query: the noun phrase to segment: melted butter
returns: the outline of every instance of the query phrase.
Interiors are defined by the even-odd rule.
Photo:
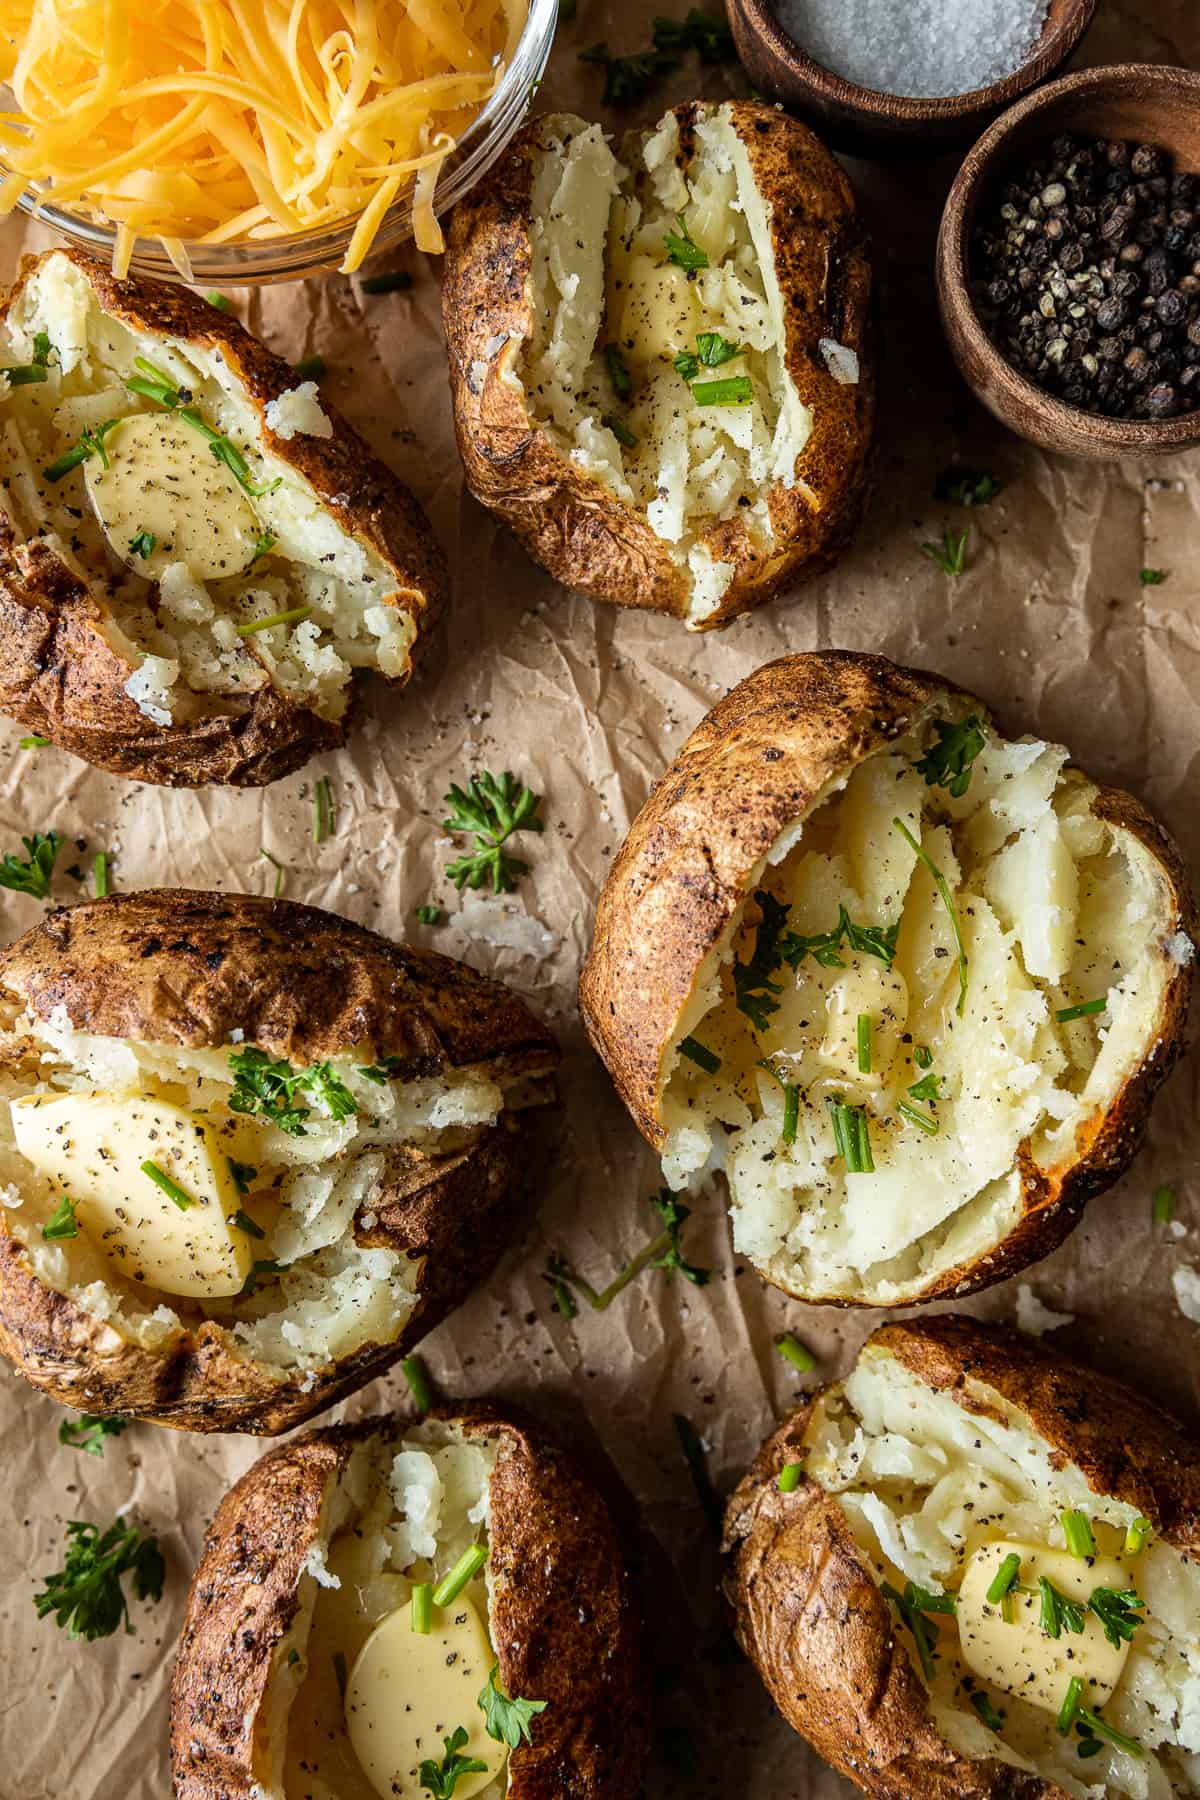
[[[78,1225],[121,1274],[165,1293],[203,1297],[233,1296],[241,1292],[254,1260],[251,1240],[231,1222],[242,1202],[217,1137],[201,1118],[168,1102],[134,1095],[69,1096],[51,1099],[34,1096],[13,1102],[11,1114],[18,1152],[74,1201]],[[184,1209],[143,1172],[142,1163],[152,1161],[191,1198]]]
[[[86,488],[95,514],[115,555],[132,570],[150,580],[158,579],[169,564],[183,562],[197,580],[217,579],[243,572],[253,561],[260,527],[253,511],[231,472],[214,457],[203,435],[172,414],[138,414],[125,419],[105,440],[109,468],[95,455],[83,465]],[[138,555],[130,546],[145,533],[154,537],[154,547],[147,556]]]
[[[1106,1640],[1101,1622],[1090,1612],[1085,1613],[1082,1633],[1065,1629],[1054,1639],[1040,1627],[1039,1577],[1047,1577],[1064,1597],[1084,1606],[1096,1587],[1127,1589],[1133,1585],[1127,1568],[1114,1557],[1077,1558],[1065,1551],[1003,1540],[982,1546],[969,1560],[959,1589],[956,1615],[963,1661],[983,1682],[1057,1714],[1073,1676],[1084,1682],[1081,1703],[1095,1710],[1110,1698],[1121,1676],[1130,1647],[1126,1641],[1115,1647]],[[1000,1604],[987,1602],[987,1591],[1005,1557],[1013,1552],[1021,1558],[1019,1584],[1035,1591],[1011,1593],[1011,1622],[1006,1621]]]
[[[610,292],[608,316],[618,322],[616,341],[633,362],[669,358],[685,350],[694,352],[697,333],[706,327],[695,284],[678,265],[658,261],[645,254],[634,254],[622,272],[621,287]]]
[[[347,1733],[362,1769],[381,1800],[428,1800],[428,1791],[420,1784],[419,1765],[427,1758],[440,1766],[444,1753],[444,1739],[463,1726],[469,1735],[459,1754],[485,1763],[485,1771],[460,1775],[454,1789],[454,1800],[470,1800],[499,1775],[507,1757],[506,1746],[488,1736],[477,1696],[487,1683],[494,1658],[483,1623],[471,1601],[462,1595],[445,1608],[434,1608],[430,1633],[414,1633],[408,1605],[392,1612],[378,1624],[358,1654],[346,1683],[345,1710]]]

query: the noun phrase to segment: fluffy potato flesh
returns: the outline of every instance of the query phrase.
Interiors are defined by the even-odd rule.
[[[1119,1578],[1141,1599],[1143,1621],[1116,1655],[1087,1613],[1082,1634],[1064,1629],[1057,1643],[1026,1617],[1026,1597],[1017,1591],[1012,1621],[994,1623],[994,1631],[1016,1634],[1032,1692],[1038,1693],[1037,1672],[1067,1645],[1060,1682],[1035,1701],[978,1678],[962,1650],[977,1621],[965,1592],[956,1612],[924,1615],[936,1639],[932,1673],[925,1676],[935,1725],[957,1753],[976,1758],[998,1756],[1014,1767],[1036,1772],[1074,1796],[1117,1795],[1153,1800],[1200,1793],[1200,1569],[1153,1535],[1137,1553],[1125,1548],[1137,1509],[1093,1491],[1081,1470],[1052,1451],[1026,1415],[983,1382],[968,1376],[965,1393],[985,1409],[968,1411],[948,1395],[930,1388],[883,1348],[867,1346],[848,1379],[819,1397],[805,1435],[805,1471],[837,1500],[879,1580],[901,1593],[909,1581],[935,1593],[958,1593],[976,1558],[992,1544],[1014,1545],[1023,1555],[1019,1584],[1027,1587],[1041,1570],[1071,1599],[1071,1567],[1078,1571],[1077,1596]],[[1055,1717],[1072,1671],[1085,1683],[1081,1702],[1138,1747],[1135,1753],[1103,1739],[1100,1753],[1081,1760],[1077,1733],[1059,1734]],[[1093,1563],[1066,1556],[1062,1512],[1080,1512],[1090,1523],[1097,1556]],[[1004,1717],[998,1732],[984,1723],[970,1696],[982,1693]],[[922,1663],[904,1625],[899,1633],[916,1672]]]
[[[0,1022],[0,1202],[40,1281],[143,1348],[166,1354],[179,1334],[207,1317],[226,1327],[226,1341],[234,1355],[290,1373],[317,1369],[371,1344],[396,1340],[416,1306],[422,1263],[395,1250],[356,1243],[355,1225],[374,1225],[373,1204],[384,1191],[389,1155],[410,1148],[433,1158],[468,1148],[506,1107],[506,1092],[485,1068],[407,1081],[370,1079],[362,1069],[379,1068],[369,1047],[320,1066],[327,1078],[295,1092],[304,1134],[293,1136],[261,1114],[235,1111],[235,1063],[248,1047],[196,1050],[79,1033],[62,1009],[47,1022],[11,1010]],[[22,1156],[17,1134],[29,1140],[28,1107],[39,1100],[53,1113],[76,1101],[62,1152]],[[118,1169],[129,1200],[106,1182],[93,1143],[118,1142],[121,1111],[127,1113],[137,1155]],[[195,1204],[181,1212],[142,1170],[142,1160],[155,1160]],[[189,1120],[202,1147],[186,1155],[162,1126]],[[75,1203],[75,1236],[59,1236],[53,1223],[66,1195]],[[84,1143],[88,1115],[99,1109],[109,1136]],[[249,1267],[251,1280],[239,1295],[233,1274]]]
[[[723,1167],[729,1183],[735,1245],[781,1286],[809,1297],[895,1304],[920,1293],[942,1272],[985,1259],[1022,1217],[1021,1146],[1049,1174],[1072,1164],[1088,1134],[1150,1051],[1171,970],[1193,947],[1173,939],[1171,891],[1156,859],[1130,832],[1104,822],[1091,810],[1096,791],[1056,745],[984,735],[957,796],[943,752],[969,734],[970,702],[945,700],[901,740],[868,756],[824,790],[808,813],[787,828],[751,877],[747,901],[706,965],[663,1064],[664,1172],[677,1187]]]
[[[373,1438],[357,1448],[326,1499],[320,1534],[301,1577],[298,1611],[289,1634],[277,1645],[257,1741],[256,1776],[273,1800],[420,1800],[419,1762],[442,1763],[445,1739],[461,1727],[468,1733],[463,1755],[486,1763],[484,1771],[462,1776],[454,1794],[495,1799],[506,1790],[506,1749],[488,1734],[478,1700],[496,1660],[491,1644],[487,1564],[446,1608],[434,1608],[428,1641],[412,1656],[411,1597],[416,1583],[439,1583],[473,1544],[488,1545],[489,1479],[497,1448],[490,1441],[467,1440],[452,1424],[427,1420],[400,1437]],[[394,1674],[388,1703],[370,1724],[360,1717],[368,1682],[385,1661]],[[391,1767],[388,1750],[377,1750],[391,1725],[408,1746],[408,1756]],[[363,1765],[373,1757],[373,1780]],[[355,1743],[367,1745],[361,1760]]]
[[[535,156],[531,208],[533,333],[512,376],[523,384],[531,414],[565,456],[646,520],[691,581],[688,623],[699,624],[716,609],[734,574],[733,564],[714,560],[702,537],[715,522],[738,516],[765,553],[774,541],[767,497],[774,483],[794,486],[796,461],[811,431],[811,417],[786,370],[784,309],[771,248],[768,209],[725,107],[716,107],[696,121],[697,151],[683,172],[677,119],[670,113],[651,135],[630,135],[619,162],[598,127],[568,114],[552,117]],[[728,382],[750,398],[734,404],[704,403],[706,388]],[[670,259],[667,235],[681,240],[677,252],[692,268]],[[675,364],[690,356],[686,376]]]
[[[268,685],[329,721],[339,720],[348,706],[354,669],[371,667],[392,678],[406,674],[416,630],[413,616],[396,601],[394,574],[377,554],[343,528],[296,468],[267,450],[257,410],[220,351],[140,331],[105,313],[83,272],[63,255],[46,257],[17,296],[0,331],[0,364],[16,368],[34,361],[40,333],[50,342],[45,381],[0,385],[0,500],[19,544],[40,540],[89,588],[102,607],[102,629],[113,649],[134,666],[125,690],[146,717],[160,726],[190,723],[230,707]],[[173,385],[212,433],[226,437],[244,459],[253,494],[214,456],[206,434],[128,385],[149,375]],[[280,436],[331,435],[332,424],[300,385],[267,410]],[[113,420],[99,451],[53,482],[44,474],[60,457]],[[284,614],[286,621],[248,631]]]

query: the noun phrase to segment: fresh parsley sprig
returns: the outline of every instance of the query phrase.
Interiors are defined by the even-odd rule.
[[[1003,489],[1004,483],[992,474],[975,468],[962,467],[943,470],[936,479],[934,490],[935,498],[962,506],[981,506],[991,503]]]
[[[556,1254],[549,1256],[543,1276],[552,1289],[554,1308],[567,1320],[576,1316],[575,1292],[595,1311],[605,1311],[626,1287],[646,1269],[657,1269],[672,1275],[677,1272],[694,1285],[703,1287],[711,1280],[712,1270],[687,1261],[682,1252],[681,1232],[692,1211],[671,1190],[664,1188],[648,1198],[660,1215],[664,1227],[632,1257],[605,1288],[597,1290]]]
[[[468,1733],[465,1727],[460,1726],[443,1739],[445,1753],[440,1762],[424,1758],[419,1765],[419,1779],[421,1787],[427,1789],[435,1800],[451,1800],[460,1777],[469,1774],[486,1772],[487,1765],[477,1758],[462,1756],[462,1749],[468,1742]]]
[[[296,1071],[286,1059],[275,1060],[254,1045],[230,1053],[229,1061],[236,1080],[227,1103],[233,1112],[260,1116],[292,1137],[307,1136],[306,1122],[312,1111],[295,1098],[301,1091],[316,1102],[330,1119],[338,1122],[357,1113],[357,1101],[327,1061]]]
[[[656,15],[653,24],[653,40],[656,48],[663,51],[696,51],[702,64],[712,65],[736,59],[736,52],[732,33],[725,19],[692,7],[682,21]]]
[[[745,348],[717,333],[708,332],[697,335],[695,352],[682,351],[673,358],[673,367],[689,383],[695,380],[702,367],[718,367],[742,354]]]
[[[1075,1634],[1082,1633],[1085,1625],[1085,1606],[1066,1597],[1048,1577],[1040,1576],[1037,1581],[1040,1598],[1039,1625],[1052,1638],[1057,1640],[1065,1629]]]
[[[1140,1613],[1144,1603],[1135,1590],[1116,1590],[1105,1587],[1096,1587],[1091,1594],[1087,1605],[1102,1625],[1106,1639],[1115,1648],[1119,1649],[1122,1643],[1132,1641],[1137,1628],[1145,1622]]]
[[[610,54],[606,41],[601,41],[578,53],[578,60],[602,66],[605,72],[605,83],[602,95],[602,103],[621,106],[633,104],[640,100],[661,77],[679,68],[681,64],[676,56],[657,49],[616,57]]]
[[[673,232],[668,231],[664,239],[667,260],[688,272],[697,272],[710,267],[708,255],[692,238],[684,219],[681,215],[676,218],[677,231]]]
[[[52,344],[47,332],[37,332],[34,338],[34,356],[29,364],[4,368],[0,373],[6,378],[9,387],[45,383],[48,377]]]
[[[549,1702],[508,1696],[498,1679],[499,1667],[498,1661],[492,1668],[486,1685],[479,1694],[477,1703],[485,1715],[485,1727],[489,1736],[514,1750],[523,1742],[532,1743],[530,1727],[532,1719],[545,1710]]]
[[[125,1418],[114,1416],[99,1416],[82,1413],[78,1419],[65,1419],[60,1423],[57,1436],[60,1444],[96,1457],[103,1457],[106,1438],[118,1436],[129,1428],[131,1421]]]
[[[23,893],[39,900],[48,897],[54,864],[65,839],[55,831],[46,834],[35,833],[32,837],[22,837],[22,843],[27,855],[27,861],[20,860],[14,853],[7,853],[0,862],[0,887]]]
[[[72,1239],[79,1235],[80,1228],[76,1216],[76,1203],[65,1193],[47,1222],[42,1228],[43,1239],[52,1242]]]
[[[498,777],[487,771],[471,778],[466,789],[452,783],[444,802],[451,812],[442,825],[450,833],[472,835],[476,841],[474,850],[448,864],[446,874],[458,889],[477,889],[489,882],[494,893],[511,892],[530,865],[501,848],[514,833],[522,831],[543,832],[545,822],[537,815],[541,800],[509,771]]]
[[[975,760],[985,747],[987,740],[983,724],[977,715],[973,714],[957,724],[937,719],[933,722],[938,741],[914,765],[929,787],[938,786],[947,789],[954,798],[961,798],[968,790]]]
[[[132,1632],[122,1577],[131,1575],[133,1592],[138,1600],[160,1600],[166,1569],[156,1538],[118,1520],[102,1533],[96,1524],[73,1520],[66,1525],[68,1545],[63,1568],[45,1577],[45,1588],[33,1598],[39,1619],[53,1613],[58,1626],[67,1630],[69,1638],[91,1640],[112,1635],[122,1627]]]

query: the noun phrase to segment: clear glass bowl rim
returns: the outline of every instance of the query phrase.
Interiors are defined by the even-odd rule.
[[[478,182],[511,141],[527,112],[548,60],[557,22],[559,0],[530,0],[528,16],[512,61],[497,89],[462,135],[441,172],[434,197],[435,213],[442,216]],[[323,227],[285,237],[222,245],[186,244],[194,284],[221,287],[297,279],[339,269],[355,225],[353,217],[333,227]],[[71,212],[40,201],[32,188],[20,197],[21,210],[48,224],[100,261],[111,263],[115,232]],[[371,258],[395,249],[413,238],[411,194],[398,199],[386,215],[372,246]],[[156,238],[137,238],[131,259],[130,272],[176,282],[182,278]]]

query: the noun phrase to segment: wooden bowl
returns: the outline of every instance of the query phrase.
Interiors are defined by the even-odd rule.
[[[1054,74],[1076,48],[1091,23],[1099,0],[1050,0],[1042,32],[1025,62],[1000,82],[960,95],[942,98],[896,96],[857,85],[838,76],[813,59],[785,33],[767,0],[727,0],[729,19],[739,57],[754,87],[805,119],[834,147],[859,154],[922,154],[972,142],[985,125],[1025,93]]]
[[[1089,69],[1070,75],[1024,99],[1001,117],[969,152],[948,196],[939,231],[936,261],[937,290],[943,326],[958,368],[978,399],[1004,424],[1031,443],[1072,456],[1101,460],[1176,452],[1200,444],[1200,411],[1164,420],[1112,418],[1066,404],[1018,373],[994,344],[975,311],[968,282],[970,240],[978,209],[1014,164],[1061,133],[1148,142],[1168,151],[1178,172],[1200,172],[1200,72],[1161,65],[1126,64]]]

